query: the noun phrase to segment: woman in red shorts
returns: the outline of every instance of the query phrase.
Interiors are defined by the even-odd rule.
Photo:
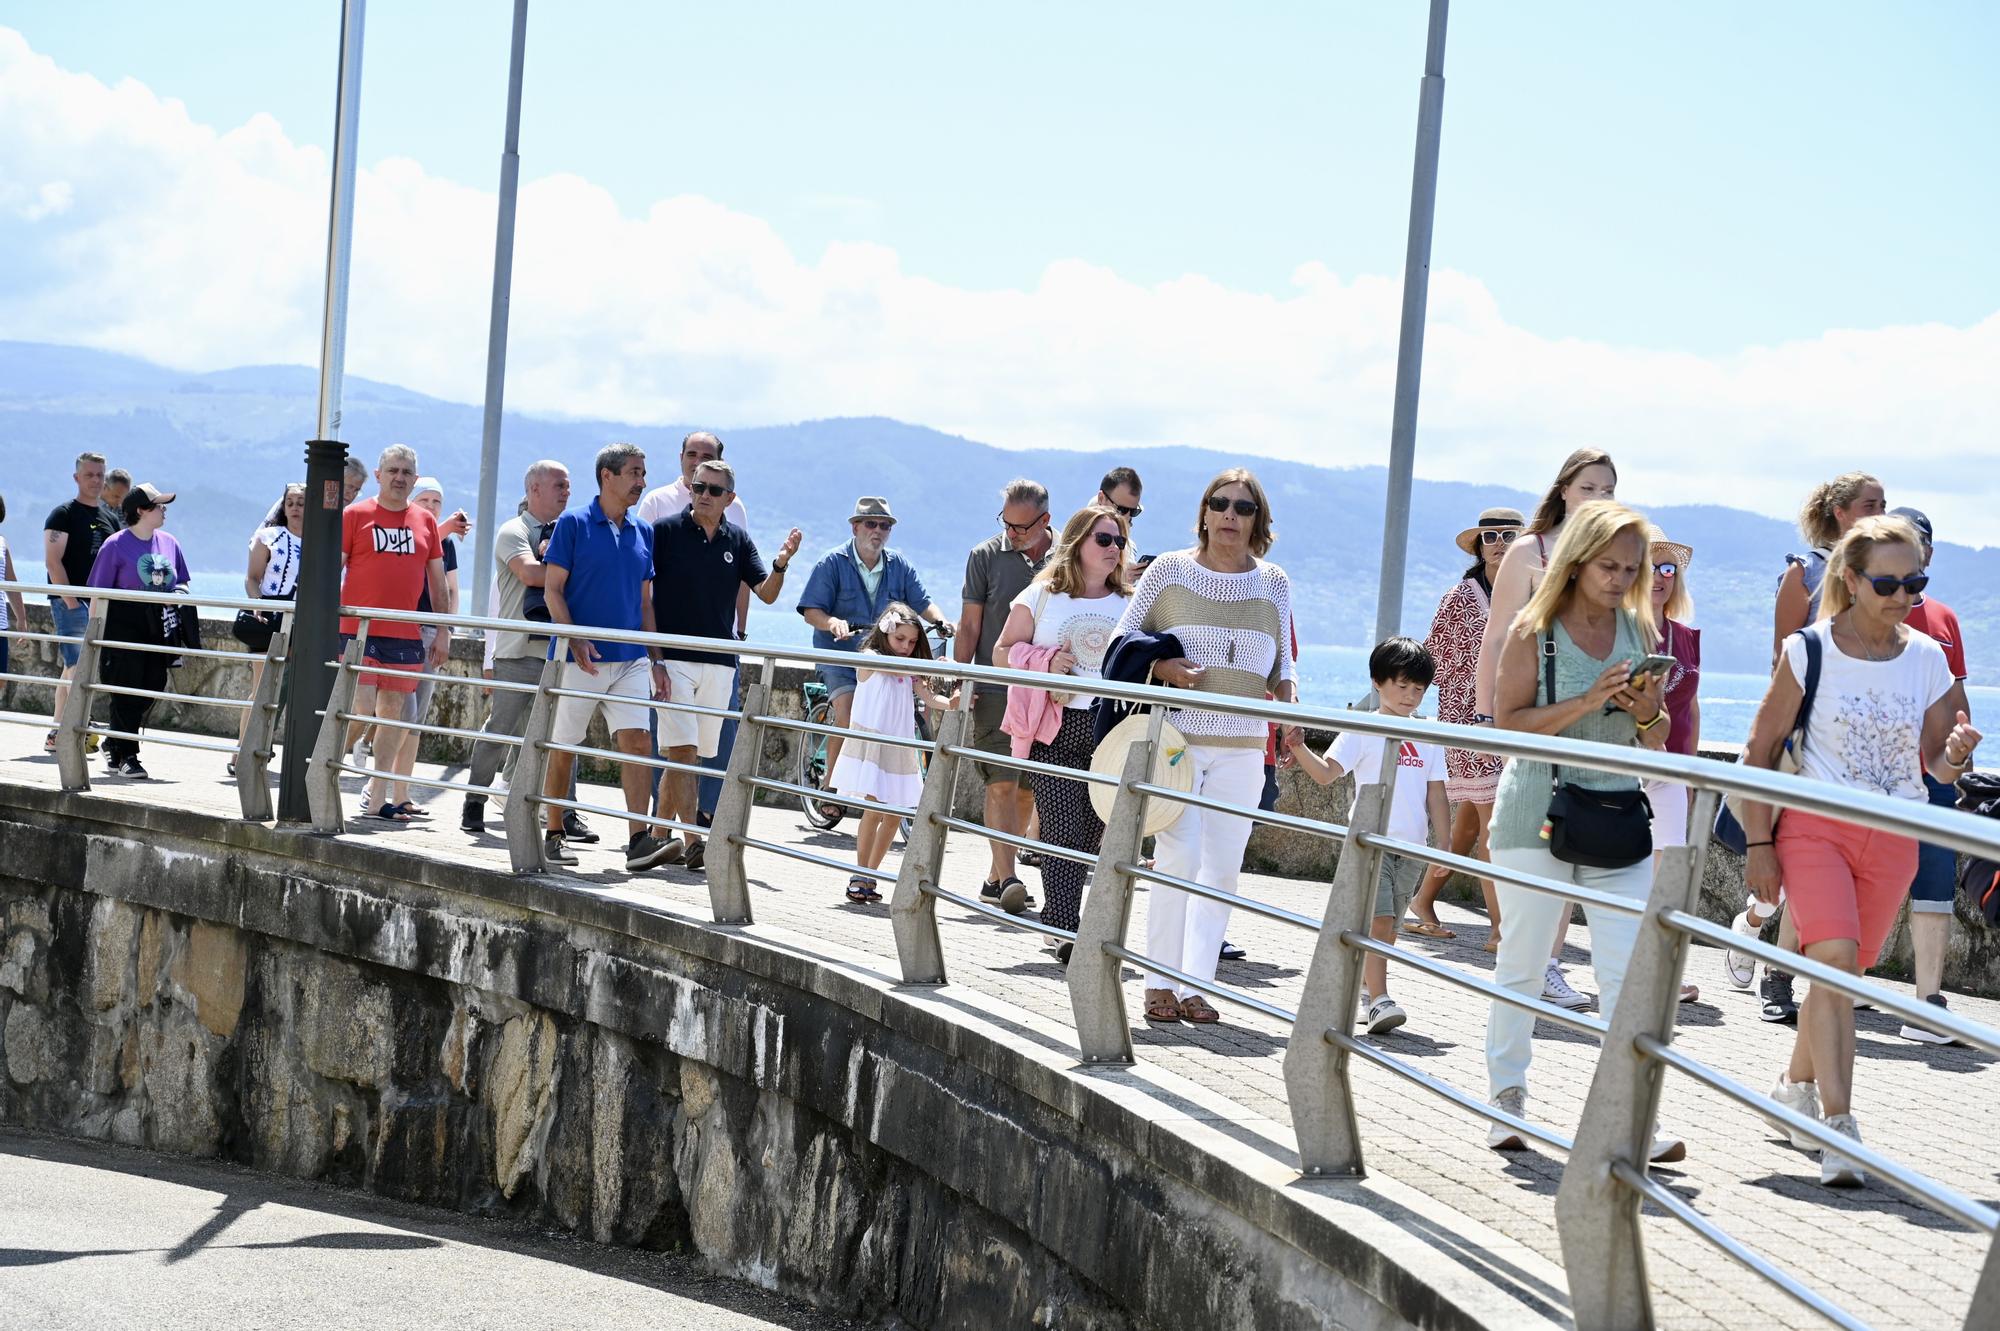
[[[1770,769],[1795,725],[1803,695],[1808,634],[1816,640],[1821,669],[1801,756],[1803,776],[1877,794],[1924,801],[1924,774],[1953,783],[1970,767],[1981,735],[1950,702],[1953,679],[1940,646],[1903,623],[1925,584],[1919,534],[1903,519],[1876,516],[1855,522],[1834,549],[1823,585],[1821,619],[1786,639],[1775,677],[1754,721],[1743,761]],[[1749,804],[1744,819],[1748,839],[1747,884],[1761,901],[1774,903],[1782,881],[1806,957],[1856,975],[1874,964],[1916,869],[1916,841],[1791,809],[1775,820],[1771,806]],[[1770,1093],[1775,1101],[1859,1142],[1850,1103],[1855,1045],[1853,1002],[1846,996],[1814,984],[1803,1006],[1791,1062]],[[1837,1152],[1822,1150],[1821,1183],[1856,1187],[1865,1180],[1859,1164]],[[1792,1145],[1809,1150],[1811,1140],[1794,1134]]]

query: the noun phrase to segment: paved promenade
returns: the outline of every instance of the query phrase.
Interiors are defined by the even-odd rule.
[[[1223,1025],[1137,1030],[1140,1070],[1075,1068],[1077,1075],[1127,1083],[1158,1102],[1162,1121],[1184,1120],[1237,1153],[1251,1152],[1277,1185],[1309,1188],[1381,1211],[1425,1197],[1411,1235],[1422,1259],[1477,1269],[1558,1325],[1569,1321],[1552,1210],[1562,1161],[1542,1154],[1499,1155],[1484,1148],[1484,1124],[1382,1071],[1356,1064],[1370,1179],[1363,1182],[1298,1182],[1280,1065],[1290,1032],[1282,1024],[1225,1004]],[[1847,1194],[1820,1188],[1816,1157],[1794,1152],[1748,1111],[1669,1072],[1662,1126],[1688,1140],[1688,1160],[1657,1173],[1705,1214],[1877,1327],[1954,1328],[1963,1322],[1986,1242],[1877,1183]],[[2000,1152],[1991,1139],[1992,1108],[2000,1103],[2000,1071],[1985,1053],[1904,1042],[1895,1018],[1859,1013],[1857,1116],[1869,1144],[1931,1169],[1989,1205],[2000,1199]],[[950,983],[938,996],[1061,1059],[1075,1052],[1062,973],[1040,937],[940,904],[939,915]],[[841,874],[765,853],[749,853],[756,937],[892,981],[898,976],[886,906],[858,908],[843,901]],[[1667,1217],[1648,1216],[1648,1252],[1660,1326],[1678,1328],[1816,1327],[1823,1324]],[[1717,952],[1698,948],[1689,969],[1702,999],[1682,1006],[1678,1042],[1712,1066],[1760,1090],[1771,1082],[1789,1049],[1791,1030],[1757,1021],[1755,996],[1726,989]],[[1485,1005],[1470,994],[1398,967],[1391,982],[1411,1021],[1381,1044],[1452,1084],[1483,1094]],[[100,779],[102,761],[91,762],[96,794],[235,816],[235,793],[220,756],[151,745],[144,754],[153,782]],[[1228,932],[1250,957],[1222,965],[1218,979],[1286,1007],[1296,1006],[1312,941],[1301,929],[1237,913]],[[580,848],[575,882],[687,918],[706,918],[707,897],[699,876],[674,868],[631,877],[622,868],[622,830],[598,818],[605,844]],[[1596,1058],[1594,1040],[1544,1023],[1538,1028],[1530,1115],[1571,1131]],[[396,842],[416,855],[504,866],[501,837],[469,838],[457,828],[458,795],[419,792],[437,816],[406,827],[356,820],[344,836]],[[57,773],[36,729],[0,724],[0,782],[55,786]],[[811,830],[789,806],[755,813],[753,834],[836,857],[852,854],[848,836]],[[1446,906],[1454,942],[1401,941],[1464,967],[1490,969],[1483,916]],[[1245,874],[1244,894],[1317,917],[1325,885]],[[946,884],[971,893],[983,874],[983,845],[954,835]],[[1589,992],[1588,932],[1571,931],[1570,978]],[[1953,1008],[1978,1021],[2000,1022],[2000,1003],[1960,997]],[[1128,1011],[1140,1013],[1140,978],[1127,969]],[[1144,891],[1133,922],[1134,947],[1144,947]],[[585,795],[588,802],[618,803],[609,789]]]

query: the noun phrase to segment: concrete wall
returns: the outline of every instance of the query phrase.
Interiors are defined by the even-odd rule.
[[[390,850],[92,798],[0,785],[0,1121],[204,1156],[464,1211],[521,1216],[604,1242],[696,1250],[718,1268],[858,1316],[918,1327],[1466,1328],[1495,1323],[1448,1298],[1433,1272],[1399,1266],[1310,1190],[1275,1186],[1157,1126],[1142,1095],[1078,1077],[1045,1050],[990,1038],[950,1009],[762,941],[539,880],[414,859]]]
[[[2000,997],[2000,935],[1961,899],[1956,904],[1958,926],[1952,933],[1944,984],[1957,991]],[[1246,868],[1288,876],[1330,880],[1338,854],[1338,839],[1261,825],[1254,832],[1246,852]],[[1342,824],[1352,803],[1351,778],[1322,788],[1296,770],[1279,773],[1279,810]],[[1741,859],[1715,847],[1710,854],[1702,901],[1702,915],[1725,925],[1745,902]],[[238,698],[249,694],[249,667],[240,663],[195,659],[176,672],[170,690]],[[234,736],[236,712],[162,702],[153,717],[161,728]],[[433,723],[476,730],[485,715],[482,697],[474,689],[442,686],[435,691]],[[801,732],[772,729],[767,734],[762,768],[767,776],[794,780]],[[773,700],[779,714],[802,717],[804,669],[780,666]],[[51,643],[16,643],[14,672],[52,676],[57,652]],[[1912,963],[1906,910],[1885,950],[1880,972],[1907,978]],[[6,682],[0,685],[0,708],[46,712],[50,691]],[[424,736],[421,752],[427,761],[462,763],[469,757],[469,745],[446,737]],[[444,673],[473,679],[480,673],[477,645],[459,640]],[[959,816],[977,821],[981,816],[981,790],[969,775],[955,794]],[[205,646],[240,649],[223,621],[204,621]],[[1447,888],[1448,897],[1475,904],[1480,899],[1474,880],[1456,875]],[[583,779],[615,783],[615,769],[607,764],[583,764]],[[30,606],[31,628],[52,631],[46,606]],[[1734,762],[1741,746],[1720,745],[1704,750],[1704,755]],[[760,803],[790,802],[789,795],[760,791]],[[592,744],[606,745],[601,723],[594,723]],[[1315,748],[1330,742],[1331,734],[1311,732]]]

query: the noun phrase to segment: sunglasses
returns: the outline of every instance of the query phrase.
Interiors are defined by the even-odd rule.
[[[890,531],[894,525],[894,520],[868,519],[861,519],[859,525],[870,531]]]
[[[711,495],[717,497],[725,497],[732,492],[727,486],[711,483],[704,483],[696,481],[689,484],[690,494],[697,497],[704,495]]]
[[[1115,547],[1121,551],[1127,548],[1128,540],[1125,536],[1112,533],[1100,532],[1093,532],[1092,537],[1096,545],[1102,548]]]
[[[1480,532],[1480,541],[1482,545],[1491,546],[1497,544],[1511,544],[1520,533],[1515,529],[1485,529]]]
[[[1006,521],[1003,514],[996,514],[996,518],[1009,532],[1021,535],[1025,535],[1037,529],[1048,519],[1046,514],[1038,517],[1025,524],[1017,524]]]
[[[1113,508],[1129,521],[1136,520],[1143,512],[1142,506],[1128,506],[1113,504]]]
[[[1925,575],[1919,574],[1901,578],[1886,576],[1863,576],[1862,580],[1870,585],[1877,596],[1885,598],[1892,596],[1900,587],[1914,597],[1919,594],[1928,586],[1929,578]]]
[[[1236,515],[1242,517],[1251,517],[1259,511],[1259,506],[1254,500],[1242,499],[1231,500],[1219,495],[1208,498],[1207,505],[1209,511],[1220,514],[1233,509]]]
[[[1676,577],[1679,570],[1677,564],[1670,562],[1662,562],[1654,565],[1653,570],[1655,574],[1661,577],[1670,579]]]

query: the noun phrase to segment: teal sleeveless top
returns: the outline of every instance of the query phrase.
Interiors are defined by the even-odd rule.
[[[1509,758],[1500,779],[1489,834],[1489,845],[1496,849],[1527,849],[1543,847],[1540,832],[1549,804],[1552,783],[1549,763]],[[1620,611],[1612,652],[1601,660],[1580,649],[1559,621],[1551,629],[1555,644],[1557,701],[1582,695],[1614,660],[1636,661],[1644,652],[1636,622],[1628,612]],[[1560,732],[1561,737],[1628,746],[1637,741],[1636,722],[1630,713],[1615,708],[1607,715],[1596,709]],[[1563,764],[1561,781],[1600,790],[1628,790],[1640,787],[1638,778]],[[1548,705],[1541,658],[1542,638],[1536,638],[1537,705]]]

